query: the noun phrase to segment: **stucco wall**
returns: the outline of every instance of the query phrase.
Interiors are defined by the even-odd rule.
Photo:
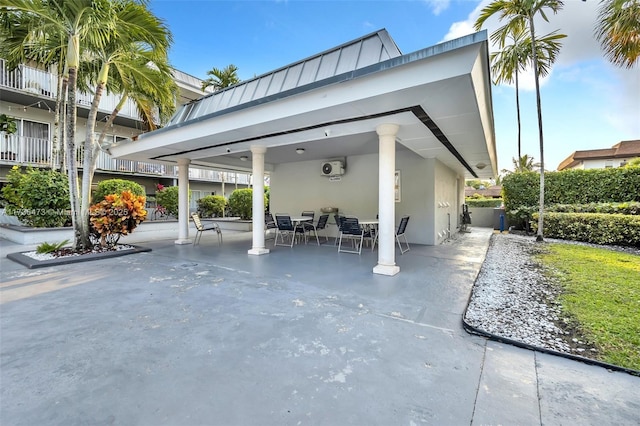
[[[457,211],[458,190],[457,174],[436,159],[435,164],[435,199],[433,204],[435,219],[434,242],[431,244],[439,244],[446,240],[450,234],[456,232],[457,220]]]
[[[346,172],[339,181],[333,181],[321,175],[321,161],[305,161],[277,165],[271,175],[271,212],[298,215],[304,210],[314,210],[318,216],[322,207],[338,207],[341,214],[355,215],[361,219],[374,218],[378,212],[378,154],[348,157],[346,161]],[[436,160],[422,158],[408,150],[401,150],[396,152],[396,168],[401,174],[401,201],[395,204],[396,226],[403,215],[411,215],[406,236],[411,243],[426,244],[438,244],[434,227],[435,219],[441,216],[441,208],[437,215],[432,207],[437,187],[443,193],[438,198],[448,200],[455,210],[456,184],[455,175],[440,163],[438,175],[444,182],[434,185]],[[336,234],[335,222],[331,216],[329,230],[331,236]],[[444,179],[454,179],[446,185]],[[447,193],[453,188],[452,194]]]

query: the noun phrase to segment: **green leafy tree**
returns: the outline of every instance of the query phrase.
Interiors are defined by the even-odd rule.
[[[613,64],[620,67],[632,68],[637,62],[640,55],[640,0],[602,0],[600,4],[598,19],[595,30],[595,35],[605,53],[605,57]]]
[[[238,216],[244,220],[248,220],[252,218],[253,196],[253,191],[250,187],[245,189],[238,189],[233,191],[229,198],[228,202],[232,216]],[[266,194],[264,196],[264,202],[267,206]]]
[[[93,194],[92,201],[93,204],[101,202],[107,195],[116,194],[120,194],[125,191],[129,191],[137,196],[145,196],[145,189],[139,184],[130,180],[120,179],[108,179],[98,183],[97,187]]]
[[[2,193],[7,204],[6,208],[9,215],[14,215],[25,225],[33,227],[62,227],[68,219],[69,196],[68,191],[67,176],[54,170],[36,169],[29,167],[24,171],[16,166],[12,168],[7,177],[8,182],[2,189]]]
[[[16,121],[15,119],[4,114],[0,114],[0,132],[5,134],[6,135],[14,134],[17,130],[17,126]]]
[[[179,186],[171,186],[169,187],[164,187],[156,191],[156,201],[158,206],[162,206],[166,209],[167,213],[177,218],[178,218],[179,208]],[[191,197],[191,191],[189,191],[189,200]]]
[[[534,170],[538,163],[534,163],[534,157],[529,157],[526,153],[524,156],[518,157],[520,159],[512,158],[512,162],[514,167],[514,171],[507,170],[503,170],[503,173],[507,173],[507,174],[515,172],[516,173],[530,172],[534,171]]]
[[[540,72],[540,62],[538,56],[537,42],[534,22],[534,18],[539,14],[545,21],[549,21],[546,10],[556,13],[563,8],[563,2],[559,0],[495,0],[482,9],[475,25],[476,29],[480,29],[487,19],[494,15],[498,15],[500,21],[507,20],[506,24],[498,30],[501,34],[501,39],[506,39],[508,35],[513,29],[523,27],[528,28],[532,49],[532,62],[535,82],[540,154],[540,174],[539,209],[537,241],[543,241],[544,186],[544,144],[539,80]]]
[[[197,200],[198,210],[201,217],[222,217],[225,208],[227,203],[225,197],[218,195],[208,195]]]
[[[222,69],[213,68],[207,72],[208,78],[204,80],[201,87],[203,91],[209,87],[213,87],[214,91],[218,91],[231,86],[240,82],[237,72],[238,69],[235,65],[231,64]]]
[[[92,174],[90,164],[85,163],[81,195],[78,177],[75,136],[76,124],[76,89],[89,86],[92,81],[96,87],[96,92],[104,89],[111,65],[117,70],[122,82],[130,82],[131,94],[141,95],[140,105],[145,105],[146,110],[152,111],[154,101],[159,101],[162,97],[157,91],[161,84],[139,81],[132,70],[141,64],[140,56],[144,53],[154,54],[160,60],[152,63],[151,67],[166,64],[166,54],[170,41],[170,34],[164,25],[146,9],[146,2],[135,0],[2,0],[6,8],[0,9],[0,20],[3,24],[2,34],[10,36],[12,46],[18,46],[17,40],[22,37],[25,49],[12,49],[10,61],[29,59],[50,64],[57,60],[63,72],[63,80],[68,84],[58,93],[65,93],[66,114],[64,118],[65,162],[68,172],[73,224],[77,236],[73,247],[77,249],[91,246],[88,212]],[[100,95],[96,93],[91,107],[83,153],[86,160],[93,160],[92,155],[95,149],[95,119]],[[79,71],[87,69],[87,73],[79,75]],[[153,87],[156,92],[147,93]],[[149,89],[144,97],[145,88]]]
[[[625,167],[629,168],[634,167],[640,167],[640,157],[636,157],[628,161]]]

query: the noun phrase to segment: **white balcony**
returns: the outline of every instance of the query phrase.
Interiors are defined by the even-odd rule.
[[[60,165],[54,162],[52,153],[53,145],[51,140],[26,137],[15,135],[8,135],[0,134],[0,164],[7,165],[16,165],[54,168]],[[107,153],[100,151],[96,165],[98,170],[107,172],[128,173],[146,176],[153,176],[167,178],[178,178],[178,166],[113,158]],[[243,173],[224,172],[207,169],[201,169],[192,167],[188,170],[190,179],[211,182],[222,182],[224,177],[225,183],[248,185],[250,181],[250,175]],[[77,150],[77,157],[80,167],[82,166],[82,148]]]
[[[58,75],[43,70],[24,65],[20,65],[15,69],[11,71],[6,67],[6,61],[0,58],[0,89],[4,88],[11,89],[29,94],[39,98],[55,101],[57,93],[58,83]],[[113,111],[120,100],[120,96],[112,94],[108,94],[104,92],[101,98],[99,109],[107,115]],[[118,114],[120,117],[139,120],[137,110],[133,101],[128,98]],[[76,97],[77,105],[89,108],[94,95],[81,92],[77,92]]]

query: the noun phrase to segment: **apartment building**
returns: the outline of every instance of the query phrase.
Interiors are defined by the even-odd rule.
[[[640,157],[640,140],[621,141],[610,148],[589,150],[576,151],[560,163],[556,170],[560,171],[570,169],[599,169],[619,167],[623,167],[632,159]]]
[[[16,119],[17,133],[10,135],[0,134],[0,186],[4,184],[9,170],[15,165],[39,167],[56,167],[52,156],[56,95],[58,78],[56,74],[23,64],[13,70],[8,69],[4,60],[0,59],[0,113]],[[145,188],[147,195],[154,195],[157,183],[166,186],[177,185],[178,169],[177,164],[134,161],[113,158],[105,152],[100,152],[94,179],[94,186],[104,179],[119,178],[135,181]],[[234,189],[250,187],[251,177],[247,170],[231,169],[206,169],[191,166],[189,170],[192,208],[196,208],[196,200],[210,194],[229,196]],[[128,100],[108,130],[108,138],[113,142],[134,138],[143,132],[142,123],[138,116],[133,102]],[[208,93],[201,90],[202,80],[175,69],[173,75],[180,90],[177,101],[179,107]],[[84,140],[86,122],[92,99],[92,95],[78,92],[77,97],[77,117],[76,142]],[[119,101],[119,97],[105,92],[100,102],[97,131],[101,131],[106,124],[107,118]]]

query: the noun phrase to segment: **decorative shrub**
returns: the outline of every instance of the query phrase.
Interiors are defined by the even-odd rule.
[[[636,215],[605,214],[595,213],[562,213],[550,212],[544,214],[544,227],[543,234],[550,238],[554,238],[587,242],[597,244],[631,246],[640,247],[640,216]],[[532,227],[537,231],[537,221],[538,213],[533,215]]]
[[[173,186],[165,187],[159,185],[158,188],[159,188],[156,192],[156,202],[158,206],[164,207],[167,213],[177,218],[178,216],[179,190],[178,186]],[[191,191],[189,191],[189,200],[191,197]]]
[[[36,253],[40,254],[44,254],[51,253],[57,251],[61,249],[70,242],[68,239],[61,242],[56,243],[52,243],[44,242],[37,246],[36,251]]]
[[[26,226],[37,227],[61,227],[68,221],[69,217],[70,202],[67,175],[51,170],[27,167],[24,172],[17,166],[13,166],[7,177],[8,183],[2,188],[2,194],[5,201],[7,214],[14,215]]]
[[[104,247],[115,243],[118,240],[108,237],[115,235],[117,236],[130,234],[140,223],[146,219],[147,212],[144,207],[146,202],[146,197],[134,194],[130,191],[124,191],[120,194],[114,194],[106,195],[104,200],[90,207],[90,221],[93,231],[100,235],[100,244]]]
[[[138,196],[145,196],[145,189],[139,184],[132,181],[121,179],[109,179],[100,182],[93,194],[92,200],[94,204],[104,200],[107,195],[114,194],[120,194],[125,191],[129,191]]]
[[[252,218],[252,196],[253,190],[249,188],[247,189],[238,189],[234,191],[229,198],[228,203],[231,211],[231,215],[235,216],[239,216],[242,220],[247,220]],[[265,194],[264,196],[265,207],[267,204],[267,198]]]
[[[227,203],[225,197],[218,195],[209,195],[197,200],[198,210],[201,217],[220,217],[222,216]]]

